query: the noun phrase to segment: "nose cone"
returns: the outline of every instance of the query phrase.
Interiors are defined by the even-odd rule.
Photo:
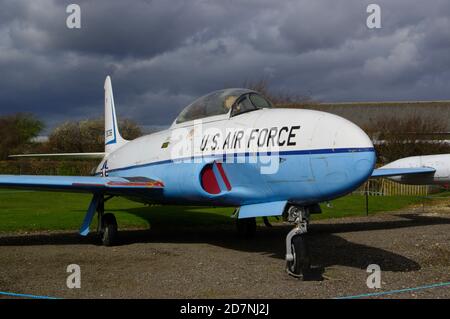
[[[372,141],[363,130],[353,123],[341,117],[327,113],[323,113],[317,122],[313,136],[313,145],[329,153],[325,156],[313,156],[312,160],[315,176],[322,176],[324,182],[323,191],[332,197],[350,192],[357,188],[368,179],[372,172],[374,167],[376,158]]]
[[[345,128],[338,131],[336,139],[336,144],[344,149],[344,151],[347,146],[352,155],[351,159],[349,158],[351,165],[349,172],[350,179],[353,183],[355,188],[359,187],[363,183],[371,176],[376,163],[376,153],[372,141],[363,130],[353,123],[344,119],[341,125],[345,124]]]
[[[315,145],[320,145],[324,148],[341,149],[355,149],[360,148],[373,149],[373,143],[364,131],[359,127],[353,123],[341,117],[328,113],[322,113],[317,122],[314,132],[313,140]]]

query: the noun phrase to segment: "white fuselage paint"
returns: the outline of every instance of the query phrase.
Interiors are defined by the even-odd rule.
[[[96,170],[100,173],[105,160],[108,160],[108,170],[115,170],[140,165],[184,158],[188,155],[201,156],[220,154],[229,154],[245,152],[290,151],[354,148],[373,148],[373,144],[367,135],[357,126],[348,120],[332,114],[318,111],[298,109],[262,109],[232,117],[228,114],[204,118],[202,122],[192,121],[180,124],[174,123],[169,129],[142,137],[128,143],[105,157]],[[238,143],[232,142],[223,147],[227,134],[231,132],[231,139],[236,131],[249,132],[241,138]],[[194,139],[194,136],[200,137],[192,152],[183,153],[178,150],[180,146]],[[272,140],[267,138],[251,131],[267,129],[268,135],[272,127]],[[212,138],[216,134],[222,136],[215,149],[213,145]],[[209,135],[207,147],[202,150],[201,143]],[[168,143],[167,147],[163,147],[164,143]],[[257,143],[259,138],[262,143]],[[275,144],[275,148],[270,147]],[[278,143],[274,143],[275,139]]]

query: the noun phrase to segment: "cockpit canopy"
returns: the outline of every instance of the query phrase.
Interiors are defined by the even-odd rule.
[[[231,116],[235,116],[242,113],[264,108],[271,108],[272,104],[260,94],[254,91],[247,89],[241,89],[228,89],[216,91],[199,98],[189,105],[181,112],[176,121],[176,123],[181,123],[198,119],[219,115],[226,114],[231,112]]]

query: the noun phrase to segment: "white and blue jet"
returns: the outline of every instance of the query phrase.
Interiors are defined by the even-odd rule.
[[[274,108],[270,101],[257,92],[246,89],[227,89],[213,92],[198,99],[184,109],[168,129],[129,141],[122,138],[119,132],[110,77],[105,80],[105,153],[22,155],[27,156],[45,156],[93,158],[102,159],[93,176],[42,176],[0,175],[0,187],[32,189],[36,190],[91,193],[93,196],[80,230],[80,235],[87,236],[93,216],[97,213],[100,221],[100,235],[105,245],[114,244],[117,233],[117,223],[113,213],[104,214],[104,202],[114,196],[123,196],[140,202],[166,204],[221,206],[236,207],[235,215],[239,232],[245,235],[251,235],[256,229],[255,217],[279,216],[296,226],[286,237],[286,249],[287,269],[290,274],[299,275],[309,267],[309,259],[306,253],[304,236],[306,232],[310,214],[320,212],[319,203],[340,197],[353,191],[371,177],[429,173],[435,171],[430,168],[403,168],[375,169],[376,154],[370,138],[357,126],[348,120],[332,114],[311,110]]]

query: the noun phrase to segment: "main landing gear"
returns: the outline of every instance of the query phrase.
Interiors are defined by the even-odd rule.
[[[238,236],[241,238],[250,239],[248,238],[253,238],[256,232],[257,227],[256,218],[243,218],[241,219],[237,218],[236,221],[236,225]],[[263,221],[266,227],[273,227],[271,223],[269,221],[267,217],[263,217]]]
[[[294,206],[290,206],[282,217],[287,221],[296,225],[288,234],[286,238],[286,270],[288,274],[298,278],[302,277],[304,278],[310,271],[311,265],[306,236],[309,223],[309,207]]]
[[[104,199],[102,197],[99,201],[97,208],[98,220],[98,226],[97,230],[100,238],[103,245],[108,246],[112,246],[117,243],[118,232],[118,228],[116,219],[114,214],[110,213],[104,213],[104,202],[113,197],[108,197]]]
[[[256,218],[243,218],[241,219],[237,218],[236,221],[236,225],[238,236],[241,238],[250,239],[248,238],[253,238],[256,232],[257,225],[256,222]]]

